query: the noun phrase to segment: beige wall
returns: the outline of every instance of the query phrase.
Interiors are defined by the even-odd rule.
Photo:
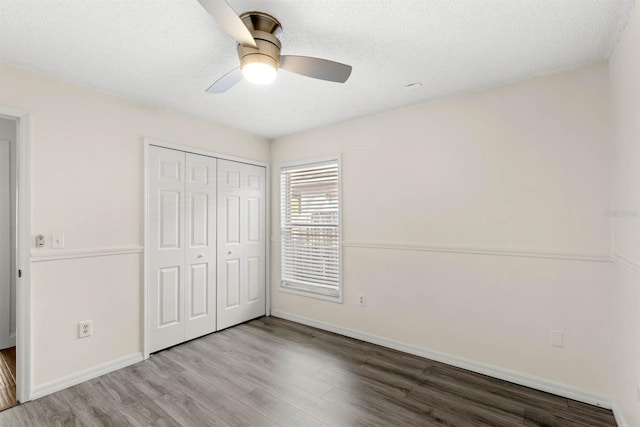
[[[268,160],[269,143],[259,138],[184,115],[156,109],[117,97],[84,88],[7,65],[0,65],[0,104],[32,112],[32,233],[46,235],[47,248],[31,250],[34,255],[55,254],[81,250],[95,250],[99,253],[110,249],[139,247],[143,246],[143,137],[150,137],[260,161]],[[32,263],[33,383],[36,389],[44,384],[141,352],[142,308],[142,254],[128,254]],[[77,321],[93,319],[93,337],[77,340]],[[51,232],[64,232],[66,249],[50,249]]]
[[[550,76],[382,114],[272,141],[273,182],[278,183],[278,163],[341,153],[343,163],[344,305],[279,292],[279,193],[273,192],[272,310],[278,313],[300,316],[423,349],[432,350],[542,382],[556,383],[566,388],[607,399],[610,393],[607,368],[608,308],[606,303],[610,289],[610,226],[608,217],[610,173],[608,64],[598,64]],[[550,330],[563,330],[565,341],[563,349],[549,346]],[[358,307],[358,294],[367,294],[367,307]]]
[[[637,6],[610,61],[613,150],[613,235],[614,270],[611,303],[612,322],[611,331],[612,340],[611,363],[612,395],[617,407],[629,426],[640,426],[640,405],[637,388],[640,384],[640,11]]]

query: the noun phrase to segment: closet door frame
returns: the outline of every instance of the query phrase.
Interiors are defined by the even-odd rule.
[[[271,196],[270,185],[270,167],[268,163],[224,154],[180,144],[149,138],[143,138],[144,160],[144,242],[144,247],[149,249],[149,207],[148,203],[149,191],[148,173],[149,169],[149,147],[154,146],[226,160],[264,167],[265,171],[265,256],[265,285],[266,315],[271,316],[271,291],[270,268],[270,244],[271,240],[270,231],[271,227],[270,216],[270,200]],[[149,337],[149,324],[148,320],[149,310],[149,283],[148,279],[149,251],[145,249],[143,265],[143,330],[141,335],[144,359],[148,359],[150,354]]]

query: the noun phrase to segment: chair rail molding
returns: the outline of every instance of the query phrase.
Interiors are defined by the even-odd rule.
[[[64,260],[87,258],[110,256],[134,254],[142,254],[145,249],[141,246],[123,246],[121,247],[89,248],[90,249],[71,249],[67,250],[63,249],[57,250],[49,250],[41,252],[31,251],[31,262],[42,262]]]
[[[612,256],[613,263],[618,266],[628,271],[637,276],[640,276],[640,264],[629,259],[619,254],[615,253]]]
[[[341,244],[346,248],[374,249],[387,250],[414,251],[478,255],[551,259],[594,262],[598,262],[611,263],[611,256],[604,254],[582,253],[574,253],[570,252],[506,248],[484,247],[458,246],[446,246],[425,244],[409,242],[375,242],[353,241],[345,241]]]

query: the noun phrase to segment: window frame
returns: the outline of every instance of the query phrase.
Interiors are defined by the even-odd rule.
[[[328,156],[280,163],[278,166],[278,177],[279,197],[278,203],[279,255],[279,291],[296,295],[313,298],[336,303],[343,303],[343,290],[344,286],[343,277],[343,236],[342,213],[343,209],[342,192],[342,165],[341,154]],[[283,240],[282,225],[282,171],[296,167],[312,166],[332,162],[337,163],[338,193],[338,294],[335,296],[320,292],[311,287],[287,285],[282,274],[283,251],[282,238]]]

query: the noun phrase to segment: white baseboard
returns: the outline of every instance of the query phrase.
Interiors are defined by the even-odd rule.
[[[14,332],[9,335],[9,340],[10,346],[15,347],[16,345],[16,333]]]
[[[382,337],[305,317],[277,310],[272,310],[270,315],[349,337],[390,348],[471,371],[507,381],[574,400],[608,409],[612,409],[612,403],[610,398],[592,393],[578,388],[537,377],[486,364],[452,355],[411,345],[398,342]]]
[[[143,357],[142,353],[134,353],[134,354],[116,359],[102,364],[95,367],[84,370],[48,383],[38,385],[33,387],[30,399],[33,400],[64,389],[92,379],[114,371],[142,361]]]
[[[612,410],[618,427],[630,427],[625,418],[619,407],[617,405],[615,401],[614,401],[612,405]]]

